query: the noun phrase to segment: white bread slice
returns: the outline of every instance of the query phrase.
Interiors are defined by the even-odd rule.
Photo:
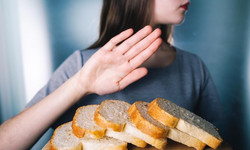
[[[147,143],[153,146],[158,149],[162,149],[165,148],[165,147],[167,143],[167,139],[165,138],[161,138],[157,139],[146,134],[137,129],[133,123],[131,122],[129,123],[127,123],[124,130],[126,132],[132,134],[137,137],[144,140]]]
[[[50,141],[50,150],[80,150],[82,149],[82,145],[80,141],[72,132],[72,127],[71,129],[72,122],[68,122],[68,123],[63,124],[56,128]]]
[[[169,129],[167,126],[165,126],[153,118],[149,115],[147,110],[148,104],[147,102],[137,101],[128,109],[128,113],[131,121],[136,127],[136,128],[140,130],[140,132],[137,132],[136,135],[141,135],[143,140],[150,144],[151,145],[159,149],[163,149],[166,146],[167,142],[167,136]]]
[[[50,141],[50,150],[127,150],[127,143],[123,141],[118,140],[110,137],[104,137],[100,139],[94,139],[90,137],[89,138],[87,134],[84,138],[77,138],[72,132],[72,122],[68,122],[68,123],[63,124],[57,128],[56,129],[53,134]]]
[[[85,137],[82,139],[81,140],[83,150],[127,150],[127,143],[123,141],[118,140],[110,137],[104,136],[104,137],[100,139],[96,139]]]
[[[150,116],[148,112],[148,103],[146,102],[140,101],[136,101],[128,110],[128,112],[131,122],[133,122],[138,129],[144,133],[152,137],[157,138],[166,138],[169,130],[170,129],[166,126],[165,126]]]
[[[124,129],[126,126],[127,122],[129,122],[129,117],[127,113],[128,108],[132,105],[123,101],[117,100],[104,100],[97,109],[95,113],[94,119],[96,123],[97,124],[102,127],[107,129],[106,134],[106,136],[112,137],[130,143],[139,147],[144,147],[148,144],[147,143],[141,139],[137,138],[134,134],[135,133],[127,133]],[[135,127],[134,130],[138,130]]]
[[[187,146],[192,147],[198,150],[203,150],[205,148],[206,144],[195,138],[183,132],[178,130],[179,129],[170,128],[169,135],[168,133],[168,138],[173,140],[174,141],[181,143]]]
[[[83,138],[85,134],[87,134],[93,138],[97,139],[102,138],[105,134],[106,129],[100,127],[95,123],[94,118],[94,114],[99,105],[86,105],[88,106],[83,106],[78,108],[73,118],[72,126],[73,132],[78,138]]]
[[[117,100],[104,100],[97,109],[95,113],[94,119],[97,125],[98,124],[100,127],[105,128],[109,128],[113,130],[118,132],[123,131],[124,128],[126,124],[127,120],[129,120],[129,118],[127,112],[127,111],[130,106],[130,104],[123,101]]]
[[[214,126],[209,122],[205,120],[197,115],[185,109],[178,106],[172,102],[168,100],[161,98],[157,98],[151,102],[148,107],[148,110],[151,116],[165,125],[169,125],[169,121],[165,121],[168,119],[172,120],[176,120],[177,117],[177,121],[173,121],[171,122],[176,122],[178,123],[174,123],[172,124],[176,124],[175,128],[196,138],[211,147],[215,149],[219,146],[222,142],[223,141],[218,132],[215,126]]]

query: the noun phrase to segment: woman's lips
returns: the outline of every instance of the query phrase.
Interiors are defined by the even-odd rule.
[[[190,3],[189,2],[185,4],[180,7],[184,9],[184,10],[188,10],[188,7]]]

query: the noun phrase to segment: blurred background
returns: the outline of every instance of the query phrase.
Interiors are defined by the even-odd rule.
[[[35,94],[48,80],[52,72],[72,53],[76,50],[86,48],[96,40],[98,36],[98,29],[102,0],[76,0],[72,1],[58,0],[0,0],[0,88],[0,122],[1,124],[6,120],[20,112],[24,108],[26,104]],[[174,34],[175,45],[182,49],[199,55],[203,60],[209,69],[216,85],[220,98],[225,110],[225,114],[226,118],[222,125],[218,126],[220,132],[224,140],[230,144],[235,149],[250,149],[249,141],[250,137],[250,33],[250,0],[191,0],[191,4],[185,20],[183,24],[176,26]],[[49,139],[53,131],[49,130],[32,149],[41,149]]]

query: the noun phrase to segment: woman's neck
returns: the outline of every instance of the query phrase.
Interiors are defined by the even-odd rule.
[[[162,42],[161,46],[158,49],[147,61],[142,64],[143,67],[152,68],[157,68],[166,67],[172,64],[174,61],[176,57],[176,51],[174,47],[169,44]]]

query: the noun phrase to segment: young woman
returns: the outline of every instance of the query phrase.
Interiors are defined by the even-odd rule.
[[[57,69],[43,89],[40,90],[27,106],[24,111],[2,124],[0,128],[0,149],[25,149],[33,145],[38,138],[50,127],[55,128],[65,122],[71,121],[76,109],[81,106],[91,104],[97,104],[106,99],[116,99],[125,101],[132,103],[135,101],[151,101],[155,98],[162,97],[170,100],[181,106],[186,108],[200,115],[209,121],[213,122],[217,120],[220,113],[220,105],[215,87],[207,69],[200,59],[194,55],[178,49],[170,44],[172,25],[179,24],[183,21],[190,1],[188,0],[104,0],[100,24],[100,35],[98,40],[87,50],[76,51]]]

